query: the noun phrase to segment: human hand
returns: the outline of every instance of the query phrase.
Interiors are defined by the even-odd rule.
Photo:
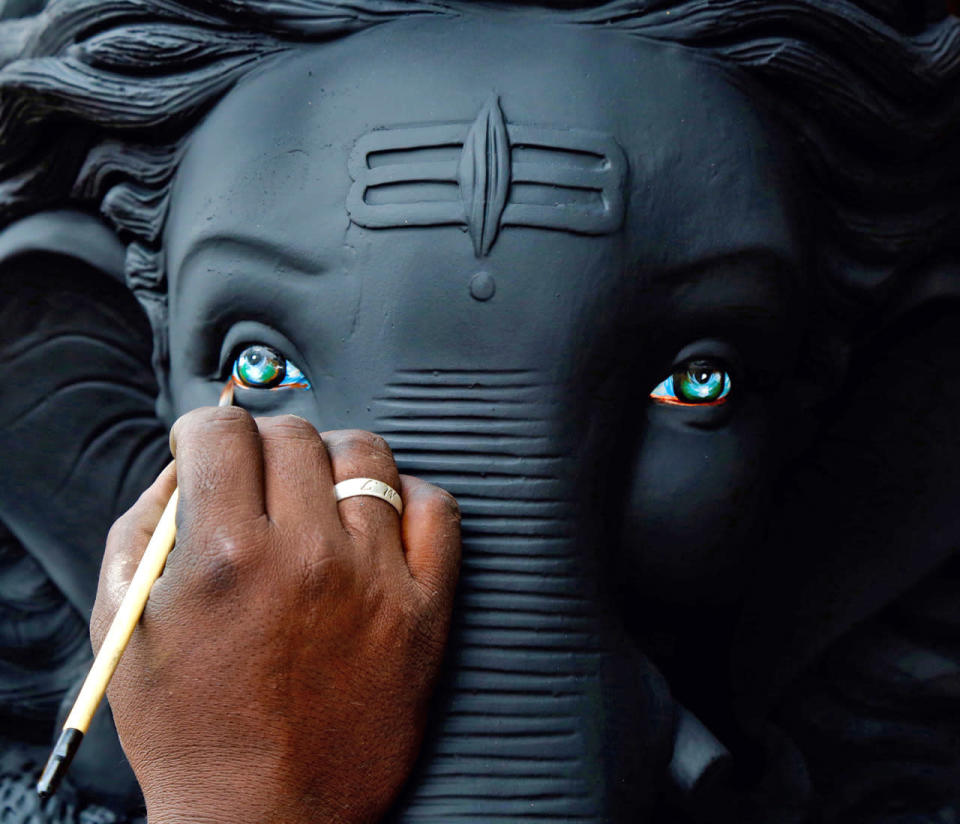
[[[388,808],[416,759],[447,634],[460,554],[459,513],[452,496],[421,480],[399,474],[385,441],[360,430],[319,434],[307,421],[290,416],[255,419],[238,407],[197,409],[177,421],[170,436],[176,460],[109,533],[90,633],[97,650],[169,495],[179,485],[178,538],[108,691],[121,742],[144,792],[150,824],[201,822],[365,822],[377,820]],[[376,477],[400,491],[405,505],[402,520],[389,504],[366,496],[335,502],[333,484],[351,477]]]

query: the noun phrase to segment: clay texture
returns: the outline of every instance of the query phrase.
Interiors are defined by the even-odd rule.
[[[445,672],[421,761],[390,819],[405,822],[933,822],[960,816],[957,565],[960,382],[956,381],[960,231],[960,22],[939,4],[845,0],[490,3],[443,0],[230,0],[60,0],[0,7],[0,428],[5,446],[0,481],[0,788],[0,821],[132,821],[140,812],[106,710],[74,768],[66,795],[43,817],[22,792],[90,658],[85,633],[105,531],[166,463],[166,430],[178,414],[215,400],[245,347],[267,345],[306,378],[286,388],[238,388],[235,400],[256,415],[298,413],[322,429],[365,427],[386,437],[401,468],[451,490],[463,509],[464,566]],[[700,380],[727,389],[697,398],[688,387]]]

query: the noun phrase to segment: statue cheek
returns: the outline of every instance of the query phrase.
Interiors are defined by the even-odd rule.
[[[620,569],[631,590],[670,604],[726,603],[736,599],[742,590],[750,555],[769,504],[771,467],[764,418],[741,407],[727,424],[715,429],[699,429],[671,419],[669,408],[651,410],[648,426],[634,456],[629,493],[624,502],[623,526],[619,548]]]

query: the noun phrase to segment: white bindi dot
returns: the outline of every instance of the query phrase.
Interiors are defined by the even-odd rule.
[[[471,296],[478,301],[486,301],[494,296],[496,289],[496,284],[494,279],[488,272],[479,272],[471,278],[469,286]]]

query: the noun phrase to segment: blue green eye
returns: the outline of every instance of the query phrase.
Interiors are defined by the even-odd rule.
[[[671,405],[691,406],[717,405],[725,402],[732,388],[731,376],[715,362],[706,360],[695,360],[687,363],[663,381],[651,392],[650,397],[660,403]]]
[[[246,347],[240,352],[233,363],[232,372],[234,383],[241,387],[259,389],[311,389],[310,384],[300,369],[288,360],[279,352],[271,347],[260,344],[254,344]]]

